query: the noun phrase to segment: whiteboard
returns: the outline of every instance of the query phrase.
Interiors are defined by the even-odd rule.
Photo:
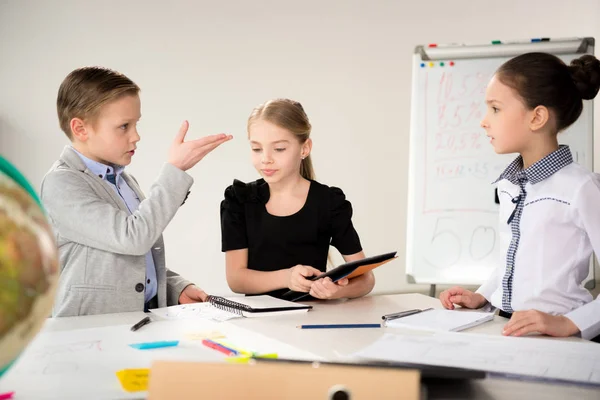
[[[499,155],[495,153],[480,124],[486,110],[484,101],[486,85],[500,65],[516,55],[533,51],[542,51],[555,54],[567,63],[585,53],[593,53],[593,38],[566,41],[478,46],[417,47],[413,59],[413,83],[412,90],[406,262],[407,279],[411,283],[476,285],[483,283],[499,263],[505,263],[498,250],[498,205],[495,200],[495,187],[493,183],[517,154]],[[578,121],[559,136],[559,142],[569,145],[575,161],[591,170],[593,166],[593,106],[591,101],[584,101],[584,109]]]

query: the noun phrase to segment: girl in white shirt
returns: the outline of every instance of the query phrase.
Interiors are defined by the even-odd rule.
[[[557,134],[576,122],[582,112],[583,100],[594,99],[600,87],[600,61],[591,55],[585,55],[567,65],[555,56],[544,53],[528,53],[509,60],[498,69],[488,85],[486,93],[487,112],[481,124],[498,154],[515,153],[520,154],[498,178],[500,244],[503,261],[489,279],[475,293],[457,286],[440,293],[440,300],[445,308],[452,309],[457,305],[468,308],[478,308],[490,303],[501,310],[499,315],[510,318],[503,331],[504,335],[520,336],[532,332],[563,337],[579,334],[588,340],[600,335],[600,298],[595,300],[583,286],[592,252],[600,255],[600,181],[595,174],[574,163],[568,146],[558,146]]]

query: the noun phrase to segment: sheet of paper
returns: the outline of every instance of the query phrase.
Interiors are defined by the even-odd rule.
[[[460,331],[492,320],[494,316],[492,313],[475,312],[471,311],[434,309],[426,311],[417,314],[395,319],[385,323],[387,327],[411,327],[425,329],[448,331]]]
[[[277,353],[280,357],[304,359],[320,359],[312,354],[229,323],[200,319],[154,321],[135,332],[130,331],[130,325],[111,326],[99,328],[42,333],[38,335],[13,366],[0,380],[0,393],[14,390],[21,399],[120,399],[145,398],[145,392],[128,393],[122,388],[116,373],[121,370],[150,368],[153,360],[170,360],[212,362],[225,362],[226,355],[205,346],[195,338],[208,332],[218,332],[236,347],[257,353]],[[128,346],[132,343],[159,341],[180,340],[179,346],[147,350],[137,350]]]
[[[509,337],[466,333],[439,332],[429,335],[387,334],[369,346],[354,354],[354,358],[415,363],[433,365],[469,368],[504,374],[517,374],[546,379],[559,379],[587,383],[600,384],[600,347],[597,343],[559,340],[550,338]]]
[[[185,304],[149,310],[151,313],[165,319],[192,319],[196,318],[201,319],[206,319],[223,322],[234,318],[241,318],[240,315],[219,309],[213,306],[209,303],[194,303],[190,304]]]

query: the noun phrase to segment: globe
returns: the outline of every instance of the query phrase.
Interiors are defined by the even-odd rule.
[[[57,250],[53,234],[37,196],[29,184],[14,166],[0,155],[0,377],[5,373],[17,357],[40,330],[45,320],[50,314],[59,275]]]

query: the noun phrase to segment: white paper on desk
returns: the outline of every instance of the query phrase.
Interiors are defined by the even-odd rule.
[[[551,338],[508,337],[467,333],[438,332],[430,335],[404,335],[386,334],[374,343],[353,355],[355,358],[374,360],[380,360],[475,369],[504,374],[514,374],[546,379],[556,379],[600,385],[600,345],[590,342],[562,340]]]
[[[236,318],[240,318],[243,316],[219,309],[208,303],[192,303],[190,304],[185,304],[160,308],[150,310],[151,313],[165,319],[188,319],[192,318],[207,319],[221,322]]]
[[[223,360],[225,356],[206,347],[183,343],[175,347],[140,351],[132,348],[128,344],[162,340],[178,340],[183,325],[178,325],[179,320],[149,323],[137,332],[130,332],[131,325],[120,325],[99,328],[40,333],[8,372],[0,380],[0,393],[15,390],[18,399],[127,399],[145,397],[144,392],[130,393],[123,391],[116,376],[117,371],[128,368],[149,368],[154,359],[198,360],[218,362]],[[214,329],[220,324],[210,321],[202,321],[203,330]]]
[[[479,325],[486,322],[493,320],[495,314],[491,313],[469,311],[453,310],[433,309],[408,316],[395,319],[385,323],[387,327],[398,327],[415,328],[456,332]]]
[[[131,325],[121,325],[98,328],[40,333],[0,380],[0,393],[15,391],[18,399],[134,399],[146,397],[146,392],[128,393],[122,390],[115,373],[121,369],[134,368],[149,368],[154,360],[170,360],[212,362],[224,362],[226,355],[202,345],[199,341],[185,339],[194,333],[220,331],[226,338],[227,342],[241,349],[263,353],[278,353],[280,357],[313,360],[321,359],[312,354],[289,345],[226,322],[222,323],[200,319],[154,321],[135,332],[130,331]],[[179,346],[147,350],[132,349],[128,344],[163,340],[180,340]]]

